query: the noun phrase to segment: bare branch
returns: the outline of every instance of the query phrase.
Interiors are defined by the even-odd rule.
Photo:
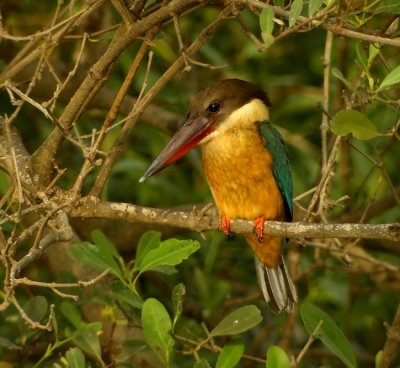
[[[0,75],[0,84],[4,83],[7,79],[11,79],[24,68],[41,55],[48,47],[47,42],[43,42],[39,47],[38,44],[40,39],[34,39],[26,45],[15,57],[3,71]],[[101,5],[105,1],[103,0],[98,1],[88,2],[79,13],[78,17],[73,16],[69,20],[58,32],[51,37],[51,47],[49,52],[59,44],[67,31],[72,27],[77,25],[84,19]]]
[[[219,230],[219,218],[210,216],[200,215],[194,213],[143,207],[125,203],[118,203],[97,201],[86,196],[71,212],[71,217],[94,218],[109,218],[127,221],[166,225],[179,227],[199,232],[214,230]],[[302,222],[291,223],[271,221],[265,222],[265,234],[293,238],[314,238],[318,239],[329,238],[352,238],[400,240],[400,224],[314,224]],[[231,225],[232,231],[238,233],[252,233],[254,225],[251,221],[239,220],[234,220]]]
[[[31,319],[19,303],[14,294],[12,297],[12,302],[19,312],[22,318],[23,318],[30,328],[35,329],[35,328],[44,330],[51,331],[52,327],[52,322],[54,317],[53,308],[54,310],[54,305],[50,305],[50,315],[48,320],[46,324],[45,325]]]
[[[38,258],[40,257],[45,249],[52,244],[60,242],[69,242],[73,237],[73,232],[69,224],[68,217],[61,209],[61,208],[69,205],[65,204],[60,207],[55,207],[54,204],[49,204],[53,207],[52,212],[56,214],[53,220],[53,228],[46,234],[42,238],[40,228],[37,237],[37,244],[35,244],[30,248],[29,252],[13,265],[11,272],[11,281],[13,281],[18,272]]]
[[[33,184],[32,179],[32,171],[30,163],[30,156],[26,149],[19,133],[14,127],[2,118],[0,116],[0,165],[10,176],[13,181],[21,180],[24,186],[30,186]]]
[[[124,1],[120,0],[113,0],[111,1],[114,7],[118,12],[126,24],[129,24],[135,21],[134,16],[130,13],[128,9],[125,5]]]
[[[47,138],[45,142],[41,145],[32,157],[32,163],[35,170],[39,175],[40,182],[46,185],[51,181],[51,174],[56,155],[66,135],[70,131],[82,112],[96,93],[106,80],[114,63],[123,51],[134,41],[140,36],[144,34],[155,26],[160,24],[170,18],[170,14],[182,12],[187,9],[198,4],[200,0],[176,0],[154,12],[144,19],[131,24],[128,26],[122,25],[116,33],[108,48],[92,67],[86,77],[69,102],[59,120],[62,130],[57,125]]]
[[[399,305],[395,316],[393,322],[391,326],[386,326],[387,330],[387,339],[384,346],[382,353],[381,362],[380,360],[379,368],[389,368],[398,353],[400,344],[400,305]]]
[[[323,322],[321,319],[319,322],[312,333],[309,337],[306,343],[300,352],[295,360],[296,366],[298,365],[308,350],[317,337],[320,329],[323,323]]]
[[[91,279],[86,281],[81,280],[75,283],[68,283],[46,282],[42,282],[29,279],[25,277],[15,279],[15,285],[28,285],[32,286],[50,288],[54,292],[60,296],[70,298],[74,300],[78,300],[78,296],[69,294],[62,292],[57,289],[64,288],[74,288],[87,287],[92,285],[96,283],[107,275],[111,270],[107,269]]]
[[[322,162],[321,164],[323,173],[325,169],[327,164],[328,157],[327,150],[327,134],[329,127],[328,117],[326,113],[323,112],[329,112],[329,89],[330,85],[331,65],[332,44],[333,40],[333,34],[328,31],[326,37],[325,43],[324,62],[324,72],[323,95],[323,103],[322,108],[323,110],[321,124],[321,153]]]
[[[10,90],[17,94],[23,100],[29,103],[40,111],[45,115],[45,117],[52,121],[54,120],[52,115],[51,114],[47,109],[37,102],[21,91],[13,85],[10,81],[6,81],[4,84],[7,90]],[[12,95],[11,97],[11,102],[17,104],[21,101],[15,101],[14,97]]]
[[[317,188],[313,195],[313,196],[308,207],[306,217],[305,215],[305,220],[308,221],[312,213],[312,211],[322,192],[330,178],[331,170],[334,165],[336,161],[336,155],[340,144],[341,138],[340,136],[337,136],[334,145],[330,154],[329,159],[326,165],[322,170],[322,176]]]

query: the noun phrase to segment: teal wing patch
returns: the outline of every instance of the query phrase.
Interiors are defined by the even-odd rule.
[[[273,170],[274,176],[284,200],[285,208],[285,215],[286,221],[292,221],[293,217],[293,189],[292,178],[288,156],[286,148],[279,132],[268,122],[262,122],[260,125],[260,132],[262,137],[267,140],[266,147],[271,153],[274,159]]]

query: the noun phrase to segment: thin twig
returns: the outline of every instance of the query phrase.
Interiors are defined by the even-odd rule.
[[[30,104],[40,111],[45,115],[45,117],[52,121],[54,121],[52,116],[47,110],[47,109],[37,102],[21,91],[16,87],[9,81],[8,80],[4,83],[5,89],[9,89],[15,93],[22,99]],[[15,101],[12,97],[11,100],[12,104],[19,105],[19,101]]]
[[[183,343],[189,344],[195,346],[193,347],[198,347],[199,345],[199,341],[197,341],[178,335],[174,335],[174,338]],[[222,348],[216,345],[212,345],[207,343],[206,344],[202,344],[201,347],[212,352],[218,352],[222,351]],[[245,359],[255,362],[265,364],[267,360],[244,354],[241,356]],[[193,353],[198,350],[194,349],[191,349],[189,354],[195,354]]]
[[[375,160],[369,155],[360,149],[355,145],[351,142],[350,143],[351,147],[371,162],[375,167],[381,171],[392,191],[395,199],[398,205],[400,205],[400,197],[397,192],[397,191],[388,174],[382,162],[378,162]]]
[[[400,304],[397,309],[396,313],[391,326],[386,325],[387,331],[387,339],[383,348],[382,353],[381,362],[380,360],[379,368],[389,368],[399,350],[400,342]]]
[[[35,329],[40,329],[50,331],[52,330],[52,321],[54,317],[54,315],[52,312],[54,305],[50,305],[50,313],[49,318],[46,324],[43,324],[39,322],[35,321],[30,318],[22,307],[19,303],[15,295],[12,295],[11,299],[15,307],[16,307],[20,314],[23,319],[27,323],[30,328]]]
[[[51,99],[46,102],[42,103],[44,107],[50,106],[50,111],[54,111],[56,105],[55,104],[60,94],[65,88],[66,86],[73,77],[75,74],[77,70],[81,60],[86,43],[88,37],[87,33],[84,33],[82,39],[81,45],[74,66],[69,72],[66,78],[62,84],[58,84],[56,89]]]
[[[239,23],[239,24],[245,33],[248,37],[256,46],[258,51],[261,52],[265,51],[266,47],[266,45],[258,39],[250,29],[249,29],[240,16],[239,16],[236,18]]]
[[[323,111],[329,111],[329,95],[331,63],[332,42],[333,38],[333,35],[329,30],[326,35],[325,45],[324,60],[324,68],[323,97],[323,101],[322,105]],[[328,155],[327,154],[327,133],[329,129],[328,119],[328,115],[322,112],[321,127],[321,139],[322,161],[322,173],[325,169],[327,164]]]
[[[323,323],[323,322],[321,319],[319,322],[312,333],[309,337],[306,343],[298,355],[295,361],[296,365],[299,364],[302,359],[310,347],[317,337],[319,331]]]
[[[110,273],[110,269],[106,269],[98,275],[86,281],[79,280],[78,282],[72,283],[67,283],[47,282],[43,282],[32,280],[25,277],[21,278],[15,278],[15,284],[17,285],[21,284],[34,286],[39,287],[43,287],[52,289],[61,288],[72,288],[87,287],[92,285],[96,283]]]
[[[56,24],[49,28],[44,31],[36,33],[31,35],[25,36],[14,36],[3,30],[0,36],[2,38],[18,42],[37,40],[44,38],[65,25],[71,24],[77,19],[87,12],[87,8],[84,8],[73,15],[57,24]],[[92,7],[97,2],[91,2]],[[98,3],[102,1],[97,1]]]
[[[323,189],[330,175],[331,170],[334,165],[336,161],[336,155],[341,141],[341,137],[337,136],[330,154],[328,161],[324,170],[322,173],[322,176],[317,188],[312,198],[308,207],[307,212],[304,218],[304,221],[308,221],[310,217],[315,205],[317,201],[320,197],[321,192]]]

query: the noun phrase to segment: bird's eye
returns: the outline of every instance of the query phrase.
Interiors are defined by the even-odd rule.
[[[219,111],[220,107],[220,103],[216,102],[212,103],[208,106],[208,111],[212,113],[215,113]]]

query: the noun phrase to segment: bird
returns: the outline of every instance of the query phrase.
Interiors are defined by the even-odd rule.
[[[230,221],[237,219],[253,220],[254,232],[244,235],[255,256],[255,264],[258,283],[264,298],[273,313],[293,312],[298,300],[296,289],[292,281],[282,255],[282,245],[286,240],[281,237],[264,235],[264,224],[266,220],[291,222],[293,217],[293,185],[287,151],[280,133],[270,124],[269,117],[270,100],[266,92],[255,84],[243,80],[231,78],[215,82],[198,93],[192,100],[184,123],[138,181],[142,182],[179,159],[196,146],[200,146],[203,166],[205,175],[219,213],[221,230],[226,234],[230,235]]]

